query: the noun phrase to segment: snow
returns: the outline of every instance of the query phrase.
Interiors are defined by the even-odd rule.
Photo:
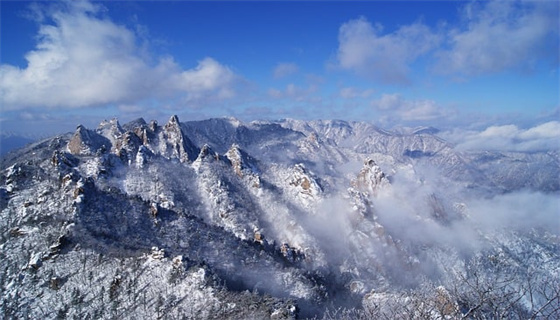
[[[488,284],[494,274],[511,277],[512,284],[500,290],[525,290],[526,274],[539,274],[534,286],[559,280],[558,235],[541,226],[520,221],[510,230],[479,214],[479,199],[496,209],[493,195],[529,188],[544,195],[538,199],[554,202],[560,187],[554,180],[560,171],[555,155],[512,153],[493,155],[455,151],[451,145],[422,129],[394,133],[360,122],[283,120],[278,122],[259,121],[247,124],[233,118],[180,123],[174,116],[163,126],[139,120],[121,127],[116,119],[102,123],[96,131],[80,127],[65,142],[22,150],[22,159],[5,160],[0,171],[0,226],[2,231],[0,280],[6,285],[1,295],[3,306],[16,318],[88,317],[93,318],[153,318],[158,316],[207,318],[217,315],[226,318],[263,318],[296,316],[296,305],[313,317],[312,304],[340,306],[348,299],[390,312],[396,303],[417,308],[410,315],[446,318],[460,317],[460,309],[452,307],[437,313],[438,301],[457,300],[461,294],[472,298],[477,295],[461,281],[480,273]],[[529,313],[533,307],[523,295],[519,307]],[[534,306],[545,299],[535,291]],[[552,208],[526,202],[528,208]]]

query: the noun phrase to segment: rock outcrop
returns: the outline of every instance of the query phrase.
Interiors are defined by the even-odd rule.
[[[374,160],[370,159],[366,159],[363,167],[357,177],[352,183],[352,187],[360,191],[368,194],[374,196],[379,192],[379,190],[389,185],[390,183],[384,172],[381,169]]]

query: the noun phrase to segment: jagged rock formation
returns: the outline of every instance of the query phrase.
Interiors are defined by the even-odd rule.
[[[261,185],[260,180],[259,171],[257,161],[240,148],[237,144],[233,144],[224,156],[229,160],[236,175],[241,178],[244,178],[252,182],[252,186],[255,188],[260,188]]]
[[[479,213],[481,194],[487,199],[531,187],[534,193],[560,191],[558,154],[554,152],[535,154],[507,153],[460,153],[435,135],[433,128],[417,128],[409,132],[388,132],[366,123],[291,120],[243,123],[233,118],[183,122],[173,115],[165,125],[138,119],[122,125],[115,119],[102,122],[95,131],[78,125],[76,132],[42,141],[2,158],[0,172],[0,270],[2,310],[7,317],[152,318],[165,314],[171,318],[290,318],[320,315],[327,307],[369,308],[377,313],[391,307],[390,300],[416,305],[422,300],[435,318],[463,317],[476,302],[468,290],[453,282],[472,277],[471,268],[482,268],[486,277],[494,273],[514,275],[507,290],[521,288],[530,264],[541,279],[558,280],[558,236],[550,226],[499,228]],[[510,304],[530,317],[532,311],[555,316],[555,311],[547,308],[544,294],[534,291],[533,309],[515,301]],[[426,295],[413,295],[414,289],[431,288]]]
[[[103,153],[108,150],[106,149],[111,147],[111,143],[106,137],[93,131],[87,129],[80,124],[77,128],[75,133],[72,138],[68,143],[68,151],[75,155],[94,155],[99,152],[99,153]]]
[[[364,162],[364,166],[358,175],[356,179],[352,182],[352,186],[361,192],[365,192],[375,197],[379,189],[386,188],[390,183],[384,172],[381,169],[372,159],[368,159]]]
[[[184,136],[177,116],[172,116],[168,122],[164,126],[160,133],[159,139],[160,143],[160,149],[165,156],[172,158],[178,158],[180,162],[192,161],[196,148],[188,138]]]

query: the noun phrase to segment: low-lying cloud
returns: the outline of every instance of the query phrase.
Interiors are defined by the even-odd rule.
[[[437,105],[435,101],[426,99],[412,100],[404,99],[400,94],[384,94],[378,99],[371,101],[371,106],[382,113],[389,115],[396,118],[394,122],[405,121],[434,121],[451,115],[451,112]]]
[[[521,190],[503,194],[490,195],[486,197],[453,183],[434,167],[417,167],[413,175],[398,171],[393,177],[390,188],[382,191],[377,198],[372,199],[378,219],[388,233],[402,242],[405,246],[451,248],[462,255],[468,256],[492,246],[488,240],[497,235],[519,232],[523,234],[545,231],[555,235],[560,235],[560,199],[557,193],[546,193],[537,191]],[[430,265],[429,257],[426,261],[419,261],[424,264]],[[419,256],[420,260],[425,259]]]
[[[36,48],[26,54],[27,66],[23,68],[7,64],[0,65],[0,101],[5,111],[33,107],[68,108],[78,108],[114,104],[132,104],[146,99],[159,98],[179,98],[194,104],[204,99],[226,99],[235,96],[235,85],[239,77],[228,67],[209,57],[204,58],[192,69],[183,70],[170,56],[154,60],[146,52],[145,47],[139,44],[139,36],[133,31],[101,16],[102,6],[85,1],[65,2],[55,9],[49,8],[42,13],[52,19],[52,24],[46,23],[47,19],[41,18]]]
[[[516,192],[497,196],[487,199],[473,199],[469,204],[469,214],[471,218],[476,225],[488,231],[503,230],[514,230],[518,231],[529,230],[533,228],[543,229],[560,236],[560,197],[556,194],[546,194],[538,192],[520,191]]]
[[[521,129],[514,125],[491,126],[482,131],[467,131],[458,129],[450,132],[445,132],[440,135],[451,142],[455,143],[458,150],[478,150],[501,151],[533,152],[555,150],[560,150],[560,121],[551,121],[526,129]]]

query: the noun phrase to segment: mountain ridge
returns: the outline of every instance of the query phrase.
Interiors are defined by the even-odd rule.
[[[96,130],[78,126],[76,132],[40,141],[2,157],[0,180],[3,264],[2,304],[9,315],[40,317],[34,296],[47,295],[49,308],[68,316],[123,316],[117,309],[128,310],[129,316],[154,316],[167,307],[169,317],[193,316],[231,318],[239,317],[278,318],[309,317],[322,314],[330,307],[377,313],[372,307],[393,295],[426,294],[435,304],[444,291],[451,305],[432,316],[465,315],[477,303],[461,279],[470,279],[469,268],[482,268],[479,272],[490,274],[499,267],[513,272],[512,285],[495,289],[512,290],[526,280],[525,264],[517,262],[528,252],[523,247],[539,248],[531,261],[539,264],[540,280],[559,281],[558,235],[545,217],[528,226],[520,221],[507,230],[485,215],[484,205],[502,210],[504,195],[541,199],[541,212],[549,212],[556,202],[547,200],[560,192],[558,153],[512,153],[456,152],[451,145],[429,132],[392,133],[366,123],[338,121],[257,121],[246,124],[233,118],[181,122],[173,115],[165,125],[138,119],[122,125],[117,120],[103,121]],[[535,312],[546,303],[546,294],[536,292],[531,306],[514,303],[516,312]],[[150,288],[144,309],[134,302],[141,287]],[[84,301],[102,297],[92,308],[75,302],[77,289]],[[122,264],[113,275],[105,275],[102,268]],[[432,282],[446,289],[420,290]],[[489,255],[503,262],[499,266],[487,263]],[[104,301],[111,301],[116,309],[104,310]],[[162,283],[146,283],[148,274]],[[559,310],[544,307],[543,311],[553,314]],[[89,270],[93,273],[88,281],[82,278]],[[29,254],[17,254],[23,246]],[[162,293],[176,291],[175,298]],[[256,306],[247,314],[247,304]],[[515,249],[503,250],[511,242]],[[197,308],[187,310],[188,302]]]

